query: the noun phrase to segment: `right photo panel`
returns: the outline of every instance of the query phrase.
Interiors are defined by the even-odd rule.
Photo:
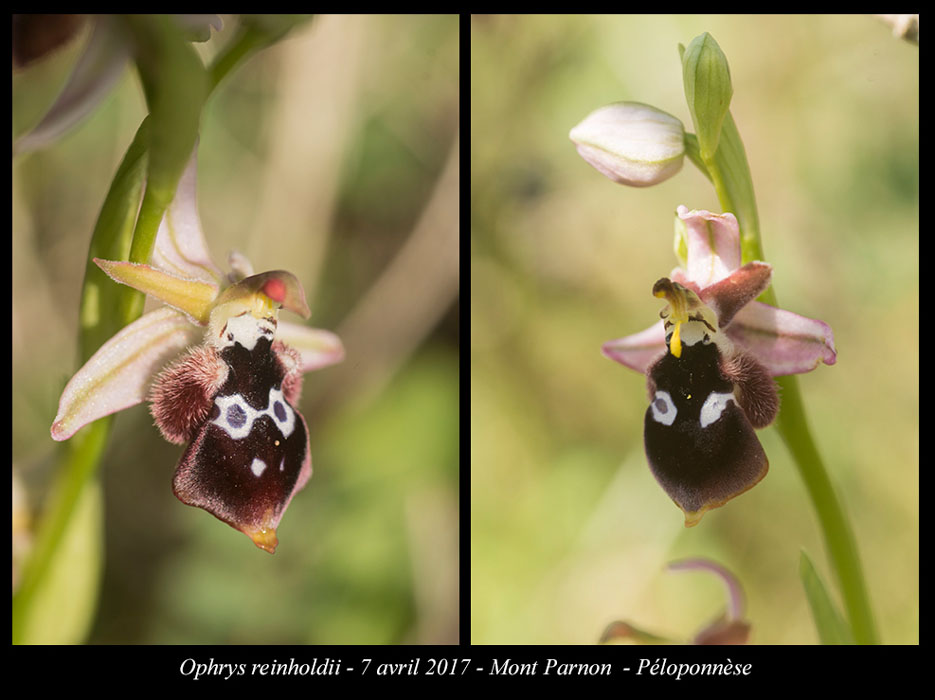
[[[470,619],[463,622],[474,645],[708,644],[917,644],[919,640],[919,138],[918,15],[663,15],[641,16],[476,15],[470,18]]]

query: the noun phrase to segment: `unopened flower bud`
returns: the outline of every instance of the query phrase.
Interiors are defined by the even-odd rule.
[[[684,85],[686,97],[693,119],[701,153],[703,159],[712,158],[717,150],[722,126],[729,109],[732,93],[732,87],[729,68],[726,57],[713,37],[706,32],[694,39],[682,55]]]
[[[634,102],[619,102],[597,109],[571,130],[570,137],[582,157],[601,173],[618,183],[638,187],[654,185],[672,176],[680,170],[685,152],[683,124],[676,117],[650,106]]]

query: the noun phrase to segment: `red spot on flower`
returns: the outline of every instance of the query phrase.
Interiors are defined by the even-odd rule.
[[[286,294],[286,288],[285,284],[281,279],[275,278],[271,278],[264,283],[262,290],[264,294],[274,301],[282,303]]]

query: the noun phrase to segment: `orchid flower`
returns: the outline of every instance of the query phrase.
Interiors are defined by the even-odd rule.
[[[752,430],[770,424],[778,411],[778,397],[772,377],[810,371],[821,362],[831,365],[837,360],[831,329],[827,324],[753,300],[769,286],[772,267],[757,260],[741,266],[739,228],[733,213],[720,214],[678,207],[676,251],[684,265],[656,283],[652,292],[670,303],[660,314],[663,319],[644,331],[605,343],[601,351],[607,357],[647,375],[651,405],[646,415],[645,444],[650,466],[658,482],[684,512],[686,527],[697,524],[706,511],[720,506],[756,485],[766,474],[769,462]]]
[[[671,279],[696,292],[702,300],[717,312],[721,327],[734,343],[750,351],[767,369],[772,377],[809,372],[822,362],[831,366],[837,359],[831,327],[823,322],[752,300],[768,286],[771,266],[761,261],[742,266],[738,223],[733,213],[716,214],[703,210],[691,210],[679,205],[677,212],[680,225],[676,241],[676,252],[683,265],[671,271]],[[601,352],[607,357],[644,374],[655,360],[666,351],[664,324],[662,319],[643,331],[605,343]]]
[[[670,563],[667,568],[671,571],[707,571],[720,578],[725,587],[727,598],[727,607],[724,613],[700,630],[689,643],[697,645],[739,645],[748,643],[751,626],[744,618],[744,600],[743,591],[735,576],[724,567],[708,560],[698,558]],[[673,641],[642,630],[625,621],[616,621],[606,626],[599,643],[627,639],[643,644],[671,644]]]
[[[196,159],[193,155],[179,183],[177,192],[160,225],[150,265],[94,259],[98,266],[115,281],[136,288],[166,304],[131,323],[105,342],[66,385],[50,435],[56,440],[66,440],[87,423],[150,399],[156,424],[169,442],[190,443],[178,466],[174,481],[175,494],[185,503],[201,507],[251,537],[256,545],[273,553],[277,543],[275,530],[293,495],[304,486],[312,473],[306,423],[295,407],[300,394],[302,373],[340,362],[344,354],[340,339],[331,332],[278,320],[278,308],[285,308],[307,318],[310,314],[300,282],[290,272],[278,271],[255,274],[246,258],[236,253],[230,256],[231,274],[225,275],[210,259],[196,207]],[[182,358],[165,367],[180,351],[194,345]],[[232,473],[239,462],[244,468]]]

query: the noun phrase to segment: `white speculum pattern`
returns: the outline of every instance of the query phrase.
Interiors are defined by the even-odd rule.
[[[672,425],[677,415],[677,410],[668,391],[661,390],[657,390],[651,404],[651,408],[654,420],[668,426]]]
[[[257,318],[248,312],[231,318],[227,322],[224,332],[219,340],[219,345],[221,349],[232,345],[236,342],[243,346],[246,350],[250,351],[254,349],[259,338],[265,337],[271,340],[274,336],[277,324],[274,319]]]
[[[703,429],[718,420],[729,401],[735,401],[734,397],[732,393],[720,393],[712,392],[705,401],[700,412],[700,424]]]
[[[270,417],[285,439],[289,438],[295,428],[295,413],[285,400],[281,389],[271,388],[266,409],[259,411],[250,406],[240,394],[215,397],[215,404],[219,409],[219,415],[211,422],[221,428],[234,440],[240,440],[245,438],[249,435],[256,420],[265,415]]]
[[[708,341],[710,342],[711,333],[703,323],[699,321],[690,321],[681,325],[680,333],[681,343],[687,346],[693,346],[699,342],[704,342],[704,336],[709,335]]]

